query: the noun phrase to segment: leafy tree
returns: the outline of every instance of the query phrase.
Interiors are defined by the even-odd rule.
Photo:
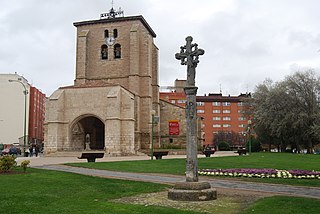
[[[263,143],[268,143],[270,148],[272,144],[273,144],[283,151],[289,146],[298,151],[302,148],[307,148],[307,153],[312,153],[314,145],[320,142],[320,108],[319,104],[320,92],[320,82],[319,77],[315,75],[314,71],[309,70],[304,72],[297,72],[292,75],[286,77],[284,81],[274,83],[269,79],[258,85],[248,105],[252,106],[254,128],[259,140]]]

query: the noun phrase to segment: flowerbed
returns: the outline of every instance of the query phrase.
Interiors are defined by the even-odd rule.
[[[320,172],[318,171],[300,170],[288,170],[266,169],[246,169],[240,168],[242,169],[202,169],[198,171],[199,175],[216,176],[224,176],[239,177],[243,177],[268,178],[273,178],[294,179],[320,179]]]

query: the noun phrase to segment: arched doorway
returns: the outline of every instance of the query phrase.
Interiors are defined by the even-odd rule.
[[[104,146],[105,138],[105,126],[103,122],[101,120],[96,117],[92,116],[87,116],[80,119],[76,122],[73,125],[71,129],[72,131],[72,141],[75,149],[78,149],[77,148],[81,150],[85,149],[86,135],[89,134],[90,138],[90,149],[95,150],[103,150],[105,145]]]

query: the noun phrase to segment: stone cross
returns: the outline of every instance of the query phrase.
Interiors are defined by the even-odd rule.
[[[198,45],[196,43],[192,44],[193,38],[189,35],[186,39],[186,45],[180,47],[180,53],[176,53],[175,55],[176,59],[181,60],[181,65],[187,65],[187,86],[195,86],[195,67],[196,69],[198,62],[199,64],[199,56],[204,54],[204,50],[202,49],[198,49]]]
[[[197,87],[195,87],[195,76],[197,64],[199,63],[199,56],[204,54],[204,49],[198,49],[198,44],[192,44],[193,39],[190,35],[186,39],[186,45],[180,47],[180,53],[175,54],[176,59],[181,60],[181,65],[187,65],[187,83],[184,89],[187,97],[186,109],[187,131],[187,149],[186,172],[186,182],[198,182],[198,171],[197,148],[197,132],[196,103],[196,99]]]

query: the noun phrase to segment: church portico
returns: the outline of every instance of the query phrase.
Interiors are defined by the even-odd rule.
[[[63,151],[81,151],[85,149],[86,137],[88,133],[90,137],[90,149],[95,150],[105,150],[106,154],[114,155],[135,154],[134,145],[134,95],[124,89],[120,86],[107,86],[103,87],[67,87],[58,89],[49,99],[48,106],[56,111],[48,113],[46,124],[48,130],[46,133],[46,153],[51,153]]]
[[[79,117],[82,119],[77,119],[71,126],[71,143],[70,143],[75,150],[81,150],[86,149],[86,137],[89,137],[90,145],[89,144],[89,149],[94,150],[104,150],[105,144],[105,126],[103,122],[98,118],[94,116],[83,115],[83,116]]]

